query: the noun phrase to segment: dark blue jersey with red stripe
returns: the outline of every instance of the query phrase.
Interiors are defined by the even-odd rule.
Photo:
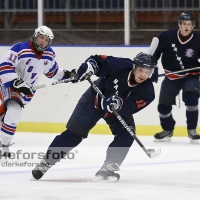
[[[155,97],[154,88],[152,83],[149,78],[142,83],[138,84],[134,84],[134,85],[130,83],[130,78],[132,71],[134,63],[131,59],[126,58],[122,58],[110,56],[102,56],[94,55],[96,56],[91,56],[85,61],[92,60],[96,62],[98,70],[97,71],[96,76],[101,77],[95,81],[96,84],[105,96],[105,97],[109,97],[111,95],[115,94],[123,99],[123,105],[118,114],[125,115],[133,114],[144,108],[148,105],[153,101]],[[99,109],[101,109],[101,99],[97,94],[96,100],[96,104],[95,106]]]
[[[166,73],[171,72],[177,71],[183,69],[188,69],[200,66],[198,60],[200,57],[200,34],[193,32],[189,38],[185,41],[183,42],[179,36],[179,31],[181,30],[176,29],[174,30],[170,30],[162,32],[159,36],[159,44],[153,56],[156,63],[161,56],[161,62]],[[192,75],[196,75],[196,73],[189,72],[185,72],[174,76],[174,75],[169,76],[170,79],[177,79]]]

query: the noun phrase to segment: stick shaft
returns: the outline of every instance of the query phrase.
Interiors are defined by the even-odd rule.
[[[182,70],[177,71],[164,74],[159,74],[158,77],[166,76],[169,75],[176,74],[180,73],[185,72],[196,70],[200,70],[200,67],[196,67],[194,68]]]
[[[153,55],[159,43],[159,39],[156,37],[153,38],[148,51],[148,54]]]
[[[46,87],[55,85],[63,83],[67,83],[73,81],[74,79],[74,77],[72,77],[67,79],[66,79],[54,82],[53,83],[40,85],[32,88],[34,90],[40,89]]]

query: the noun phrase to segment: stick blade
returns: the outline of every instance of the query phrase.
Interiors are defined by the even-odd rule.
[[[157,37],[153,37],[153,38],[148,51],[148,54],[153,55],[159,43],[159,39]]]
[[[159,148],[155,150],[156,149],[148,149],[146,150],[146,154],[151,158],[155,158],[159,156],[161,152],[161,148],[159,146]]]

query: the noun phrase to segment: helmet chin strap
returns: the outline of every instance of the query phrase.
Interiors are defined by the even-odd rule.
[[[44,51],[44,49],[40,47],[40,46],[35,43],[33,43],[34,45],[34,47],[38,53],[40,53]]]
[[[37,40],[33,38],[32,40],[34,48],[35,48],[38,53],[40,53],[44,51],[47,47],[48,45],[47,46],[43,48],[38,45],[35,40]]]

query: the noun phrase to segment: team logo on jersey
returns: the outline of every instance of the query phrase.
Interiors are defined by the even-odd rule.
[[[193,57],[194,53],[194,50],[192,49],[186,49],[185,56],[189,57]]]
[[[48,63],[48,61],[44,61],[44,65],[47,65]]]

